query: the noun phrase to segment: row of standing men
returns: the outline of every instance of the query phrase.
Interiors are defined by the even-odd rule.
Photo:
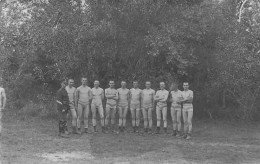
[[[165,83],[160,81],[160,89],[156,93],[151,87],[151,82],[149,81],[145,82],[145,89],[142,90],[138,88],[138,82],[134,80],[132,89],[127,89],[125,80],[121,82],[121,88],[115,90],[115,82],[111,80],[109,83],[109,88],[105,89],[105,91],[99,87],[99,81],[94,81],[94,86],[92,89],[87,86],[87,78],[83,77],[81,80],[81,86],[77,88],[73,87],[74,83],[74,79],[70,79],[61,83],[61,87],[57,93],[57,108],[59,115],[59,135],[63,137],[68,137],[67,118],[68,113],[70,110],[72,117],[72,132],[76,134],[82,134],[82,129],[81,124],[83,121],[84,127],[84,133],[90,133],[89,128],[88,121],[90,109],[92,113],[92,121],[94,132],[95,134],[97,131],[97,122],[96,115],[98,111],[100,117],[102,132],[108,133],[108,127],[110,121],[112,132],[115,133],[125,132],[127,111],[128,112],[130,108],[133,132],[139,133],[140,119],[141,111],[144,122],[144,133],[152,133],[152,112],[156,109],[156,118],[157,122],[156,133],[160,133],[161,119],[163,120],[163,124],[164,132],[167,133],[167,104],[168,96],[171,103],[171,114],[173,125],[173,136],[180,137],[187,139],[191,139],[193,108],[192,102],[193,100],[193,91],[189,90],[189,82],[183,82],[183,91],[178,90],[178,85],[175,83],[172,84],[170,94],[165,88]],[[119,130],[117,131],[115,127],[115,117],[118,108],[119,120]],[[183,133],[181,135],[181,117],[183,115],[184,127]],[[106,97],[105,113],[104,117],[103,101]]]

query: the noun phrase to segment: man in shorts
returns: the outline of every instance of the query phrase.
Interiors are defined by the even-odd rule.
[[[89,105],[90,100],[92,99],[91,88],[87,86],[87,79],[86,77],[82,77],[81,81],[82,85],[81,86],[77,88],[76,93],[76,103],[77,111],[78,115],[77,124],[79,131],[81,131],[81,123],[84,118],[84,132],[87,133],[91,133],[88,130],[88,126],[89,108],[90,108]]]
[[[69,79],[68,81],[68,85],[65,88],[68,94],[69,100],[69,105],[72,118],[72,133],[75,134],[79,134],[79,132],[77,130],[77,114],[75,106],[75,98],[76,88],[72,86],[74,86],[74,81],[73,79]]]
[[[181,105],[182,93],[179,89],[178,91],[178,87],[177,83],[173,83],[171,87],[172,91],[171,92],[171,114],[173,125],[173,136],[180,137],[181,123]]]
[[[67,115],[70,108],[69,105],[69,99],[67,91],[65,89],[66,85],[66,81],[65,80],[61,82],[61,87],[57,92],[56,100],[57,104],[57,108],[59,119],[59,136],[64,137],[70,137],[68,136],[67,121]]]
[[[166,135],[167,133],[167,101],[169,93],[165,88],[165,84],[164,82],[160,82],[160,90],[157,91],[154,100],[157,102],[156,109],[157,125],[156,134],[159,134],[160,132],[161,116],[162,114],[164,125],[164,131]]]
[[[134,88],[130,89],[130,109],[132,118],[132,122],[133,132],[134,132],[138,133],[140,121],[140,117],[141,103],[141,96],[142,90],[138,88],[138,83],[139,82],[135,81],[133,83],[133,87]]]
[[[2,112],[5,108],[6,104],[6,95],[5,90],[2,85],[2,79],[0,79],[0,135],[1,137],[2,129]]]
[[[104,93],[103,89],[99,87],[100,84],[98,80],[95,80],[94,83],[94,89],[93,87],[91,91],[92,95],[92,101],[91,105],[92,115],[92,121],[94,129],[95,134],[97,131],[96,125],[97,123],[96,118],[96,113],[98,108],[98,112],[101,120],[102,132],[104,132],[104,115],[102,102],[104,99]]]
[[[151,90],[151,82],[147,81],[145,84],[146,88],[142,90],[141,98],[142,106],[141,104],[142,110],[142,112],[144,120],[144,129],[146,133],[148,132],[149,134],[152,133],[152,113],[154,104],[154,100],[155,92],[152,88]],[[149,124],[149,130],[148,127],[148,122]]]
[[[118,93],[116,89],[114,88],[115,84],[116,83],[112,80],[110,80],[109,83],[109,88],[105,89],[105,96],[107,100],[106,103],[106,110],[105,127],[106,133],[107,133],[109,121],[111,120],[112,132],[116,132],[115,129],[115,122],[116,108],[118,97]]]
[[[183,107],[182,111],[184,124],[184,133],[183,138],[189,140],[191,139],[192,126],[193,110],[193,103],[192,105],[193,99],[193,91],[189,90],[189,84],[188,82],[184,82],[183,85],[184,91],[182,93],[183,100],[180,101],[183,103]]]
[[[127,82],[123,81],[121,83],[121,88],[117,89],[118,93],[118,103],[119,119],[119,130],[120,132],[124,132],[126,124],[126,118],[129,106],[129,102],[130,98],[129,93],[129,89],[126,88],[126,83]]]

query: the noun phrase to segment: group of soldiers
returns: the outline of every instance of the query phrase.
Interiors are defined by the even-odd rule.
[[[74,82],[73,78],[66,81],[62,81],[61,86],[57,93],[57,107],[59,115],[59,135],[63,137],[68,137],[69,134],[67,126],[68,112],[71,111],[72,121],[72,133],[76,134],[87,133],[92,133],[89,129],[88,121],[90,109],[92,113],[92,122],[94,133],[97,133],[97,123],[96,114],[99,113],[102,130],[103,133],[108,133],[109,122],[113,133],[121,133],[125,131],[126,123],[126,118],[129,108],[131,113],[132,127],[134,133],[138,133],[139,131],[141,112],[144,120],[144,132],[151,134],[152,132],[152,114],[155,107],[156,113],[157,126],[155,133],[160,134],[161,118],[163,121],[163,125],[164,131],[167,135],[167,101],[171,101],[171,114],[173,126],[173,135],[180,138],[191,139],[193,108],[192,101],[193,103],[193,91],[189,90],[189,82],[183,82],[183,91],[179,91],[177,83],[172,83],[171,87],[171,91],[166,91],[164,82],[160,82],[160,89],[156,92],[151,87],[151,81],[145,81],[145,89],[142,90],[138,88],[138,82],[133,80],[133,88],[127,89],[125,80],[121,82],[121,88],[115,90],[115,82],[112,80],[109,81],[109,88],[105,89],[105,91],[99,87],[100,84],[98,80],[94,80],[94,86],[92,89],[87,86],[87,78],[83,77],[81,80],[81,86],[77,88],[73,88]],[[118,111],[119,118],[118,130],[115,125],[115,121],[117,110]],[[181,133],[181,116],[183,116],[184,128],[183,133]],[[104,117],[103,100],[106,99],[105,111],[105,115]],[[81,123],[85,123],[82,129]]]

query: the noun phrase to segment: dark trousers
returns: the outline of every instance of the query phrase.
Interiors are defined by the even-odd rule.
[[[67,107],[65,108],[60,108],[56,109],[58,110],[58,115],[59,123],[58,125],[59,129],[59,133],[65,133],[65,131],[68,131],[67,124],[67,116],[68,112]]]

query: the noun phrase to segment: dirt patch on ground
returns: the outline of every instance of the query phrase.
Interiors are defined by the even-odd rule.
[[[48,153],[38,154],[38,157],[41,157],[46,159],[52,162],[67,162],[75,160],[93,160],[94,158],[90,153],[84,152],[56,152],[54,153]]]
[[[105,135],[100,132],[94,134],[72,135],[69,139],[57,137],[57,122],[52,119],[47,119],[35,117],[28,118],[28,117],[15,116],[7,112],[3,120],[3,133],[1,137],[1,163],[12,163],[26,164],[35,163],[39,164],[60,163],[122,163],[126,164],[131,163],[179,163],[177,164],[187,163],[260,163],[260,140],[259,125],[247,124],[238,124],[208,121],[194,121],[194,128],[193,139],[190,141],[174,138],[171,134],[149,135],[143,133],[137,134],[131,133],[130,127],[126,128],[128,132],[118,135],[110,133]]]

